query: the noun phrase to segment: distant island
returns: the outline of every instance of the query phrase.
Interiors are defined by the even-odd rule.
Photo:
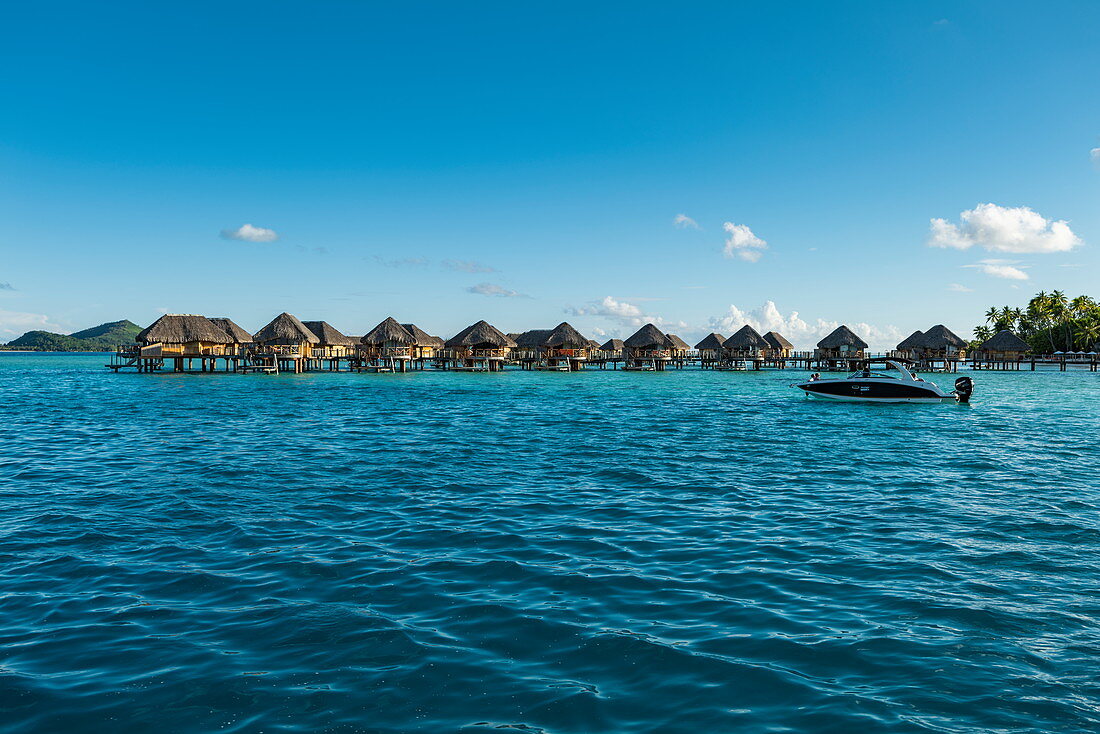
[[[142,328],[127,319],[103,324],[69,334],[62,334],[39,330],[29,331],[4,345],[0,345],[0,350],[15,351],[70,352],[91,352],[114,351],[120,344],[132,344]]]

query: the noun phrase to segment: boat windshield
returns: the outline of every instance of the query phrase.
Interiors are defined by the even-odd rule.
[[[859,378],[864,379],[902,379],[901,375],[895,370],[891,370],[887,371],[882,369],[866,369],[853,372],[848,379],[855,379]]]

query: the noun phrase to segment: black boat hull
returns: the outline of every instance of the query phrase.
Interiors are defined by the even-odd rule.
[[[928,403],[937,403],[954,398],[949,394],[942,394],[936,387],[891,380],[818,380],[797,385],[809,396],[825,400],[859,402]]]

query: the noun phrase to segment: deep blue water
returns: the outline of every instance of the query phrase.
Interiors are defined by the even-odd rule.
[[[973,405],[868,406],[807,401],[786,385],[804,373],[622,372],[368,375],[111,375],[102,356],[0,356],[0,732],[595,732],[1095,732],[1100,724],[1100,373],[977,373]]]

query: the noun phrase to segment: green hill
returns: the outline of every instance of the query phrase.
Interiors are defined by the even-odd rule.
[[[5,348],[38,351],[113,351],[118,345],[132,343],[142,328],[127,319],[103,324],[67,335],[37,330],[28,332],[7,344]]]
[[[120,344],[133,342],[136,335],[141,331],[141,327],[128,320],[114,321],[72,333],[69,337],[86,341],[108,344],[112,348]]]

